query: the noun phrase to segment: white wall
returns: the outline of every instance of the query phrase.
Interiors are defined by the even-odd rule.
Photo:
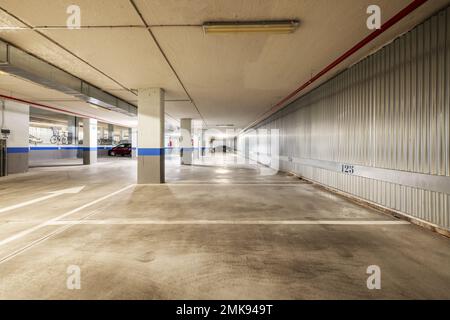
[[[5,101],[5,106],[4,111],[0,104],[0,125],[4,129],[9,129],[11,133],[8,138],[7,144],[8,174],[21,173],[28,171],[29,151],[29,107],[30,106],[10,101]]]
[[[8,148],[15,148],[19,147],[23,148],[29,146],[29,106],[24,104],[17,103],[12,101],[5,101],[5,105],[4,120],[2,114],[0,105],[0,126],[3,122],[3,128],[11,130],[11,133],[8,139]]]

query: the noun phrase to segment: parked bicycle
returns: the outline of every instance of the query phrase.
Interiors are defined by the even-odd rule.
[[[50,137],[50,142],[53,144],[68,144],[68,139],[67,132],[63,132],[61,135],[58,130],[53,129],[53,134],[51,138]]]
[[[29,144],[33,144],[35,145],[43,143],[43,140],[40,138],[34,136],[30,134],[29,135]]]

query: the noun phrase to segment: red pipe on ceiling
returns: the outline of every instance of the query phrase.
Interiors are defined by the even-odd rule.
[[[243,132],[263,121],[276,112],[283,108],[286,102],[290,101],[294,97],[331,70],[358,51],[397,23],[428,1],[429,0],[414,0],[407,6],[386,22],[381,27],[370,34],[326,67],[316,75],[288,95],[267,111],[256,120],[246,127],[242,132]]]

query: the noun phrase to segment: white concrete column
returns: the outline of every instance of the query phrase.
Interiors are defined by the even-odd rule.
[[[258,141],[255,130],[250,130],[247,135],[246,144],[246,157],[249,161],[249,163],[256,163],[257,159]]]
[[[67,136],[68,134],[68,138],[67,140],[69,145],[76,145],[76,121],[75,117],[70,117],[68,120],[68,131]]]
[[[250,160],[251,156],[250,151],[251,153],[250,148],[250,140],[251,140],[250,136],[246,136],[245,139],[245,158],[248,160]]]
[[[29,165],[29,106],[24,104],[18,103],[11,101],[0,102],[0,125],[3,124],[1,129],[10,130],[10,134],[7,140],[7,170],[8,174],[22,173],[28,171]]]
[[[202,128],[200,132],[200,154],[201,156],[205,156],[207,151],[206,133],[206,129]]]
[[[201,152],[202,141],[201,140],[202,129],[201,127],[197,127],[192,130],[193,144],[193,158],[195,159],[199,159]]]
[[[192,119],[181,119],[180,123],[181,131],[180,141],[181,155],[181,164],[187,165],[191,165],[192,164],[193,156],[192,133]]]
[[[160,88],[138,89],[138,179],[138,183],[143,184],[164,183],[165,179],[165,162],[164,137],[164,91]]]
[[[97,120],[90,118],[83,118],[83,164],[88,165],[93,164],[97,162],[97,153],[98,149],[97,144]]]
[[[114,125],[112,124],[108,124],[108,139],[111,141],[110,145],[113,146],[114,146],[113,136],[114,132]]]
[[[131,135],[132,153],[132,158],[135,159],[137,155],[137,150],[138,144],[137,140],[138,134],[137,128],[131,128]]]

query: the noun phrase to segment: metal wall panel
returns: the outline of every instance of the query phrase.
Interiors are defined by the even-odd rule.
[[[438,176],[450,178],[450,7],[438,13],[378,51],[279,111],[253,129],[280,129],[280,170],[293,172],[322,184],[450,230],[450,190],[446,190],[448,183],[441,184],[440,188],[431,190],[423,187],[426,179],[434,180]],[[377,170],[384,169],[395,170],[402,173],[411,173],[410,184],[392,183],[392,179],[384,179],[378,175],[370,179],[370,167]],[[238,149],[244,150],[246,136],[250,145],[250,157],[255,160],[260,157],[259,153],[271,149],[259,145],[255,132],[247,132],[238,138]],[[349,174],[310,164],[319,161],[365,167],[365,177],[357,172]],[[414,185],[417,174],[421,174],[421,184]]]

